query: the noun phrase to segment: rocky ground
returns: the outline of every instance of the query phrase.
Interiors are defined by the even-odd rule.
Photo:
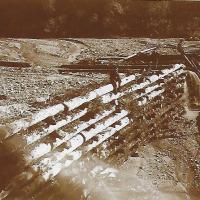
[[[66,199],[65,184],[63,180],[66,176],[70,177],[69,188],[73,185],[72,190],[79,195],[77,191],[81,190],[81,194],[85,192],[84,198],[91,199],[145,199],[149,200],[160,199],[196,200],[200,199],[199,186],[200,165],[199,160],[199,138],[196,125],[195,120],[184,117],[184,107],[182,99],[171,103],[174,97],[170,97],[169,100],[155,100],[157,105],[163,104],[164,108],[171,109],[167,103],[172,104],[173,111],[161,116],[169,120],[166,134],[161,134],[159,138],[149,138],[149,131],[152,125],[152,121],[143,123],[139,127],[133,127],[108,140],[104,141],[93,153],[97,156],[88,162],[89,154],[83,159],[86,170],[84,174],[79,162],[71,166],[72,171],[67,173],[63,171],[50,186],[44,187],[41,192],[37,192],[30,198],[35,199]],[[4,129],[17,120],[27,119],[35,113],[39,112],[43,109],[49,108],[64,101],[68,101],[79,96],[90,98],[87,93],[110,83],[108,75],[99,74],[77,73],[61,75],[54,66],[78,62],[81,60],[113,56],[127,56],[133,53],[146,48],[157,46],[160,53],[165,54],[177,54],[176,49],[177,39],[165,39],[161,40],[141,39],[116,39],[110,40],[84,39],[74,40],[75,39],[52,40],[7,39],[0,40],[0,60],[4,61],[25,62],[30,64],[31,68],[0,67],[0,89],[1,93],[0,98],[0,107],[1,141],[5,133]],[[15,171],[11,165],[21,159],[22,154],[27,155],[36,147],[31,144],[27,147],[23,144],[24,140],[23,134],[30,136],[34,139],[31,134],[36,130],[43,134],[40,126],[29,130],[24,130],[7,140],[1,148],[1,152],[10,151],[17,152],[17,155],[12,153],[12,158],[8,163],[8,173],[13,176],[17,175],[23,167]],[[103,151],[118,139],[117,138],[128,134],[133,136],[132,141],[137,139],[138,143],[135,150],[119,152],[115,154],[117,150]],[[91,112],[96,109],[97,113],[103,114],[101,110],[111,109],[112,105],[105,106],[99,105],[101,95],[99,92],[98,101],[92,102],[89,108]],[[189,41],[184,43],[188,52],[199,50],[200,42]],[[1,181],[0,188],[5,190],[5,185],[8,185],[8,180],[9,174],[5,174],[5,168],[2,167],[0,175],[5,182]],[[141,110],[134,111],[134,113],[140,112],[140,115],[145,116],[145,112],[150,112],[154,104],[150,103]],[[46,143],[54,144],[49,140],[58,136],[53,132],[51,138],[45,137],[39,141],[47,141]],[[69,127],[61,131],[70,132],[75,125],[79,124],[82,120],[78,120]],[[161,127],[155,127],[151,131],[151,136],[153,130],[153,136],[160,134],[160,128],[165,129]],[[89,106],[85,104],[80,110],[74,109],[77,114]],[[130,107],[127,96],[121,100]],[[125,92],[131,85],[123,86],[121,93]],[[2,154],[0,163],[6,161],[7,157]],[[71,199],[80,199],[81,195],[78,197],[72,193]],[[160,120],[158,116],[153,123],[159,124]],[[115,98],[112,93],[106,97],[109,99]],[[124,149],[127,146],[119,143],[120,149]],[[4,199],[4,193],[1,192],[0,199]],[[56,192],[50,196],[48,195],[51,190]],[[159,116],[161,111],[165,114],[162,108],[157,113]],[[56,116],[56,121],[64,116]],[[121,77],[130,77],[121,73]],[[27,165],[22,161],[18,162],[22,165]],[[42,121],[39,125],[44,126],[44,122]],[[137,81],[132,83],[137,86]],[[83,172],[83,178],[79,177]],[[14,199],[11,193],[10,199]],[[155,85],[160,86],[156,81]],[[110,102],[105,97],[104,100]],[[23,149],[19,151],[16,151],[16,149]],[[91,173],[91,178],[87,179]],[[25,189],[24,193],[29,193]],[[138,98],[138,101],[144,101]],[[15,199],[24,199],[15,197]],[[129,141],[130,145],[134,145]]]
[[[115,56],[127,56],[144,49],[152,47],[158,47],[157,51],[162,54],[177,54],[176,46],[180,39],[151,39],[147,38],[133,39],[126,38],[124,39],[65,39],[59,40],[53,39],[49,40],[23,39],[0,39],[0,60],[9,61],[26,62],[35,67],[38,66],[47,67],[54,66],[58,66],[62,64],[67,64],[71,63],[89,58],[91,59],[104,57]],[[185,41],[184,46],[187,52],[194,52],[198,53],[200,46],[200,41]]]

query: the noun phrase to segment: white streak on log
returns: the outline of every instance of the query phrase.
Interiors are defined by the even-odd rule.
[[[75,98],[68,101],[69,102],[65,102],[63,103],[69,107],[69,110],[72,110],[78,107],[84,103],[86,103],[100,96],[102,96],[106,94],[107,93],[111,92],[113,89],[113,88],[112,84],[109,84],[94,90],[90,92],[83,97],[82,96],[78,97]],[[125,85],[130,82],[134,80],[135,80],[136,75],[132,75],[130,76],[129,76],[123,79],[122,80],[121,84],[122,86]]]
[[[24,119],[18,120],[12,123],[10,126],[11,129],[13,134],[19,132],[20,130],[28,128],[28,127],[38,123],[39,122],[45,119],[50,116],[54,116],[56,114],[61,111],[64,111],[64,105],[60,104],[54,106],[44,109],[43,109],[37,113],[32,116],[31,119]]]
[[[163,70],[163,74],[158,75],[160,76],[154,75],[153,75],[147,78],[150,79],[146,81],[139,84],[134,84],[136,85],[130,86],[132,87],[123,92],[119,92],[119,93],[115,95],[116,94],[107,94],[102,97],[103,101],[103,103],[108,103],[112,101],[113,100],[120,99],[118,98],[122,97],[128,93],[130,93],[148,86],[149,85],[157,81],[162,78],[163,78],[169,74],[177,74],[177,70],[180,69],[179,71],[181,71],[178,73],[183,72],[182,65],[179,65],[175,66],[171,69]]]
[[[114,107],[113,109],[105,111],[101,115],[97,115],[94,119],[89,120],[88,122],[84,122],[80,124],[75,127],[74,128],[75,131],[70,133],[66,132],[62,133],[64,136],[64,137],[60,139],[58,138],[57,137],[56,142],[45,144],[48,145],[52,148],[47,149],[49,150],[45,152],[46,154],[47,153],[54,149],[65,142],[66,142],[70,139],[76,135],[80,132],[87,128],[91,125],[97,122],[106,117],[114,111]],[[41,150],[41,153],[38,153],[40,150],[40,148],[42,149],[43,147],[40,143],[39,145],[34,147],[34,148],[31,152],[27,160],[31,160],[36,159],[44,155],[44,152]],[[36,155],[35,152],[37,152],[37,153]],[[59,131],[58,132],[59,134]]]
[[[162,89],[158,91],[154,91],[149,95],[148,96],[149,100],[150,100],[157,96],[161,94],[166,90]],[[138,105],[141,106],[146,104],[147,103],[147,99],[146,98],[143,100],[138,102]]]
[[[46,144],[42,143],[43,144],[39,144],[39,146],[38,146],[32,151],[32,155],[34,155],[36,157],[40,157],[40,156],[45,154],[51,151],[51,145],[50,144]]]
[[[45,129],[41,132],[35,132],[31,133],[31,135],[26,136],[25,134],[24,138],[26,139],[28,145],[33,143],[38,140],[48,135],[54,131],[74,121],[78,119],[86,114],[88,109],[85,109],[81,111],[80,112],[73,116],[67,116],[65,120],[62,120],[56,123],[56,125],[51,125],[47,128]]]
[[[92,144],[86,145],[88,146],[84,149],[87,153],[89,151],[100,144],[104,141],[112,136],[115,132],[120,130],[129,124],[130,121],[128,117],[126,117],[119,121],[121,123],[121,125],[116,125],[115,128],[109,129],[109,128],[105,131],[102,133],[98,135],[98,141],[93,141]]]

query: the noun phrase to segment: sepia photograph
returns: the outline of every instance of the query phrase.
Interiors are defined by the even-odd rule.
[[[0,0],[0,200],[200,200],[200,1],[158,1],[140,0]]]

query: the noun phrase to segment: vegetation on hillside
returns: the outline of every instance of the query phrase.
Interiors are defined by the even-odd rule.
[[[0,1],[0,22],[1,26],[0,33],[1,37],[140,37],[200,37],[200,2],[196,1],[144,1],[122,0],[33,0],[22,0],[18,1],[14,0],[7,0],[5,1]]]

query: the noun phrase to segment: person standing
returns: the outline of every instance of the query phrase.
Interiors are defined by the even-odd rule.
[[[119,74],[117,66],[116,68],[110,71],[110,81],[113,87],[114,94],[116,94],[120,91],[119,90],[121,84],[121,80]]]

